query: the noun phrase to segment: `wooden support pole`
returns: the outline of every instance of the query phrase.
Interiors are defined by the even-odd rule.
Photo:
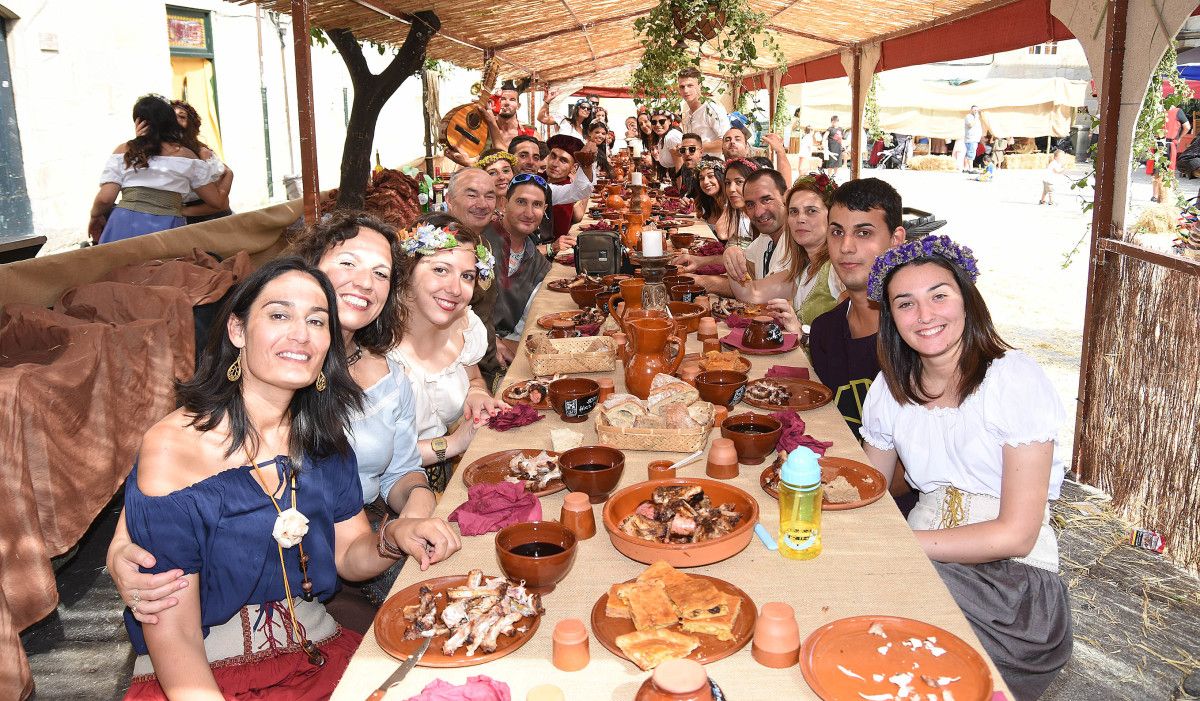
[[[420,72],[422,88],[422,111],[424,131],[425,165],[426,174],[430,177],[435,177],[434,152],[434,136],[432,130],[432,121],[433,117],[430,113],[429,71],[423,67]]]
[[[296,82],[303,197],[305,223],[311,225],[317,221],[317,205],[319,196],[311,58],[310,49],[311,28],[308,11],[309,0],[291,0],[292,29]]]
[[[1101,268],[1109,255],[1101,244],[1102,239],[1112,238],[1115,207],[1125,205],[1115,201],[1117,148],[1121,126],[1119,122],[1127,31],[1128,0],[1107,0],[1107,11],[1103,79],[1100,98],[1100,129],[1096,161],[1095,184],[1087,290],[1073,451],[1074,468],[1083,482],[1094,483],[1095,466],[1082,461],[1082,432],[1087,416],[1089,381],[1100,349],[1093,348],[1096,326],[1100,322],[1098,305],[1103,293],[1100,278]]]
[[[863,136],[862,122],[863,114],[863,106],[861,86],[861,67],[862,51],[860,46],[856,45],[853,48],[853,73],[851,80],[853,115],[849,126],[851,138],[851,179],[860,179],[861,171]]]
[[[777,96],[776,81],[771,73],[764,73],[764,82],[766,82],[768,90],[768,104],[769,108],[768,121],[768,132],[772,129],[772,123],[776,111],[777,101]]]

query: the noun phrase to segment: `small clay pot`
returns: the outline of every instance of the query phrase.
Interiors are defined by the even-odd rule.
[[[672,479],[676,477],[676,470],[671,466],[675,463],[670,460],[657,460],[649,463],[647,468],[648,480],[650,481],[668,479]]]
[[[693,243],[695,239],[695,235],[691,233],[671,233],[670,236],[671,245],[680,250],[689,248]]]
[[[763,605],[761,612],[756,621],[753,640],[752,653],[755,660],[764,666],[774,668],[786,668],[797,664],[801,641],[793,607],[781,602],[770,602]]]
[[[718,429],[729,415],[729,411],[726,407],[717,405],[715,408],[714,415],[714,427]]]
[[[710,316],[702,316],[699,321],[697,331],[697,338],[702,342],[712,339],[717,339],[718,333],[716,319]]]
[[[681,366],[678,377],[688,384],[696,387],[696,379],[700,372],[698,366],[692,365]]]
[[[615,391],[615,384],[612,378],[604,377],[596,380],[597,383],[600,389],[599,391],[598,402],[602,403],[608,399]]]
[[[702,339],[702,353],[706,354],[710,352],[721,352],[721,342],[716,338]]]
[[[589,642],[587,628],[581,620],[575,618],[561,619],[555,626],[552,637],[552,661],[555,667],[564,671],[577,671],[586,667],[590,660]]]
[[[715,479],[732,479],[737,477],[739,473],[738,460],[738,454],[732,441],[724,438],[717,438],[712,440],[706,467],[706,475]]]
[[[770,349],[782,347],[784,339],[783,328],[770,316],[756,316],[751,321],[744,334],[742,343],[748,348],[757,349]]]
[[[595,535],[596,531],[596,521],[592,506],[587,495],[581,492],[573,492],[566,495],[560,514],[560,522],[574,533],[578,540],[585,540]]]
[[[745,373],[734,371],[721,370],[701,372],[695,379],[695,385],[699,393],[700,398],[713,404],[731,408],[739,402],[744,395],[748,377]]]
[[[774,452],[781,432],[781,423],[771,416],[749,412],[729,416],[721,426],[721,436],[733,441],[740,463],[750,465],[761,464],[767,456]]]
[[[592,504],[604,503],[619,484],[625,463],[624,454],[619,450],[605,446],[584,446],[565,451],[559,455],[559,465],[563,481],[570,491],[586,493]]]
[[[583,378],[563,378],[549,383],[549,396],[551,405],[565,423],[579,423],[585,421],[589,412],[595,408],[599,397],[600,385],[594,380]]]
[[[500,569],[512,581],[524,580],[529,591],[548,593],[567,575],[575,559],[577,538],[571,530],[556,521],[533,521],[513,524],[504,528],[496,535],[495,546]],[[512,550],[535,543],[546,544],[558,552],[537,556],[517,554]]]

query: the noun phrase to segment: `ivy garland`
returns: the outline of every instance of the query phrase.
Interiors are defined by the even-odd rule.
[[[1137,118],[1133,141],[1133,152],[1137,158],[1153,161],[1154,172],[1162,175],[1163,188],[1174,191],[1177,179],[1174,171],[1169,170],[1169,153],[1167,149],[1156,148],[1156,141],[1163,132],[1167,113],[1171,108],[1185,104],[1192,98],[1192,91],[1178,71],[1175,42],[1171,41],[1153,74]],[[1164,79],[1174,91],[1171,95],[1164,96],[1162,86]]]

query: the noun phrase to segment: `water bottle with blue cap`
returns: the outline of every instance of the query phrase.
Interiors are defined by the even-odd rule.
[[[801,446],[791,452],[780,468],[779,497],[780,511],[780,527],[779,550],[782,555],[792,559],[805,560],[814,558],[821,553],[821,534],[820,527],[823,492],[818,456],[808,448]]]

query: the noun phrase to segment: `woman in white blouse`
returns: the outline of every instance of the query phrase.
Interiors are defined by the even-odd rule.
[[[401,263],[408,268],[409,283],[402,309],[402,336],[397,346],[387,354],[404,368],[413,391],[418,447],[435,490],[443,490],[450,475],[445,462],[465,452],[478,427],[493,414],[509,406],[491,396],[477,366],[487,348],[487,334],[482,322],[469,307],[480,265],[485,264],[478,254],[483,240],[455,218],[442,212],[423,216],[403,244],[407,255]],[[452,235],[458,246],[429,245],[429,241],[444,242]],[[492,284],[490,280],[478,280],[479,284]]]
[[[135,138],[118,146],[107,162],[101,176],[100,189],[93,203],[88,230],[93,243],[106,243],[183,226],[182,203],[184,195],[192,191],[205,203],[219,210],[228,208],[228,192],[221,192],[214,182],[220,175],[213,173],[211,166],[193,151],[181,145],[182,132],[171,104],[159,95],[146,95],[135,103],[132,117],[140,133]]]
[[[865,398],[861,433],[868,458],[890,480],[898,460],[903,462],[906,478],[921,495],[908,519],[911,528],[1015,696],[1020,701],[1039,697],[1071,656],[1072,630],[1067,589],[1058,574],[1058,545],[1049,521],[1049,500],[1058,498],[1065,468],[1054,455],[1057,434],[1067,418],[1061,402],[1044,372],[1030,357],[1009,347],[997,334],[986,305],[974,283],[979,271],[973,253],[945,237],[929,236],[892,249],[876,260],[869,279],[868,296],[880,303],[879,353],[881,370]]]

